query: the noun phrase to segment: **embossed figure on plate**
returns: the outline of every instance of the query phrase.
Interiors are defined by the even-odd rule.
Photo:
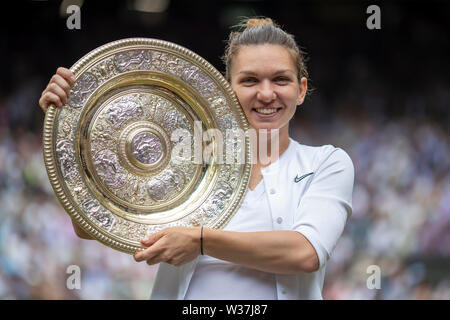
[[[161,201],[167,198],[177,191],[181,190],[184,187],[185,181],[184,175],[180,172],[173,170],[168,169],[164,172],[157,178],[149,181],[148,186],[148,191],[151,197],[156,200]]]
[[[107,108],[105,116],[108,122],[115,128],[121,128],[123,124],[131,120],[139,119],[143,113],[142,106],[134,98],[129,96],[126,96],[113,103]]]
[[[114,221],[114,220],[111,216],[98,202],[94,200],[91,200],[84,203],[83,207],[85,211],[89,216],[93,218],[103,227],[109,229],[112,225]]]
[[[122,187],[126,182],[126,175],[123,168],[120,165],[118,157],[115,153],[109,150],[102,150],[95,155],[94,164],[98,174],[103,181],[108,187],[116,189]]]
[[[75,108],[79,108],[83,106],[89,96],[98,86],[98,82],[95,76],[89,73],[85,73],[79,78],[74,86],[71,90],[71,92],[68,98],[68,104]]]
[[[73,144],[68,140],[62,140],[57,144],[56,149],[56,154],[62,167],[60,167],[64,178],[69,179],[73,176],[75,168],[74,169],[75,161],[74,151]]]
[[[144,50],[135,50],[131,51],[122,52],[116,55],[114,61],[117,68],[121,71],[126,71],[140,69],[148,69],[151,60],[148,51]]]
[[[163,151],[162,149],[163,147],[159,138],[154,134],[150,132],[142,132],[133,137],[131,144],[131,151],[134,157],[140,162],[146,164],[152,164],[156,162],[161,158]]]

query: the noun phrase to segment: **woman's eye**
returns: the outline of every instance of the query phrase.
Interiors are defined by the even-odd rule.
[[[254,78],[245,78],[240,81],[245,84],[250,84],[255,83],[258,81]]]
[[[280,83],[285,83],[289,82],[289,79],[285,77],[277,77],[275,80],[275,82]]]

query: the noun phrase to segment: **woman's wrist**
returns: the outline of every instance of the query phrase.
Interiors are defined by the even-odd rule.
[[[203,244],[203,226],[201,226],[200,231],[200,254],[203,255],[204,255]]]

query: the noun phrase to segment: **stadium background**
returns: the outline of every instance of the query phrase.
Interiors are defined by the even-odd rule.
[[[303,144],[317,145],[330,144],[341,147],[349,153],[355,165],[354,211],[328,265],[324,288],[324,299],[450,299],[450,159],[449,140],[450,62],[449,29],[450,5],[448,1],[415,2],[411,1],[383,2],[341,1],[211,1],[140,0],[134,1],[36,1],[10,2],[1,14],[0,73],[0,299],[148,299],[157,267],[134,263],[131,256],[110,249],[95,241],[80,240],[73,233],[70,220],[59,204],[49,184],[43,162],[41,145],[43,114],[38,105],[40,94],[59,65],[69,67],[90,50],[113,40],[137,36],[168,40],[189,48],[209,61],[220,71],[225,70],[220,59],[230,27],[242,16],[265,15],[271,17],[293,35],[309,55],[308,67],[314,91],[298,111],[291,128],[291,135]],[[65,8],[70,4],[81,4],[81,30],[67,30]],[[366,7],[377,3],[381,9],[381,30],[368,30]],[[81,266],[81,290],[68,290],[66,268],[71,265]],[[380,289],[368,289],[366,282],[370,274],[366,269],[372,265],[380,266],[382,279]],[[143,12],[147,8],[161,12]]]

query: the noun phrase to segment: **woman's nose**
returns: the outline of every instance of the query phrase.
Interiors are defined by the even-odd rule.
[[[257,99],[265,103],[269,103],[276,99],[276,94],[274,90],[273,85],[269,82],[271,81],[262,81],[259,86],[257,94]]]

